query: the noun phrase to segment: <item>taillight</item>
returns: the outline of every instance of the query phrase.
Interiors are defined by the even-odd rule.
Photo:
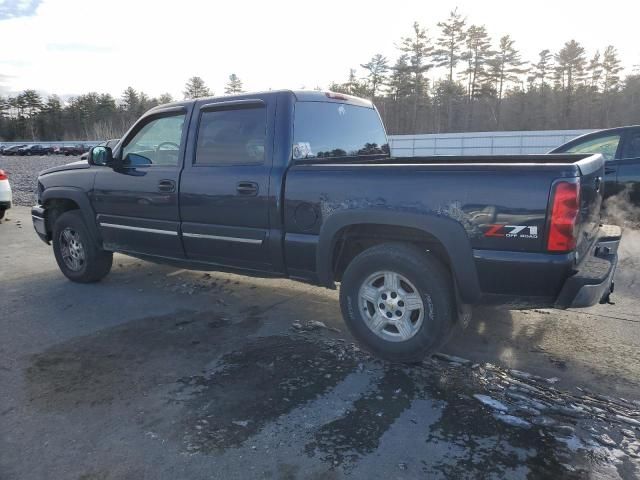
[[[579,200],[580,185],[579,181],[575,182],[560,181],[555,184],[553,195],[553,203],[550,223],[547,246],[548,251],[565,252],[573,250],[576,245],[576,230],[579,211],[580,198]]]
[[[0,180],[8,180],[8,176],[4,170],[0,169]]]

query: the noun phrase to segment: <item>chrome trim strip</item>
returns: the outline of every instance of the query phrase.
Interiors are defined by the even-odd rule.
[[[176,236],[179,234],[175,231],[170,231],[166,230],[137,227],[132,226],[100,222],[100,226],[105,227],[119,229],[127,230],[144,232],[160,234]]]
[[[258,239],[254,239],[233,237],[213,235],[209,235],[196,233],[191,233],[183,232],[183,237],[197,238],[228,241],[240,243],[258,244],[262,244],[264,240]]]

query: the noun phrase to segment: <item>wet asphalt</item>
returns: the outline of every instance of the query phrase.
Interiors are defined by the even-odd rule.
[[[370,356],[352,340],[341,321],[335,292],[283,280],[265,280],[215,273],[190,272],[116,256],[112,273],[100,284],[80,285],[67,281],[58,271],[50,249],[35,237],[26,208],[14,208],[0,227],[0,479],[88,479],[400,478],[640,478],[640,324],[636,280],[640,271],[632,256],[622,264],[616,304],[577,312],[536,311],[512,312],[479,308],[467,330],[457,333],[443,354],[414,365],[392,365]]]

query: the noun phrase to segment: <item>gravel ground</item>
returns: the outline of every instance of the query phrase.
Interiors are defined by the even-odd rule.
[[[45,169],[73,162],[79,160],[79,157],[74,157],[54,155],[50,156],[0,156],[0,169],[5,170],[9,174],[9,178],[13,194],[13,201],[14,205],[30,206],[35,203],[36,181],[39,172]]]

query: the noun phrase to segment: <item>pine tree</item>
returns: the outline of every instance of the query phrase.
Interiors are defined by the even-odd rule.
[[[556,66],[556,83],[565,96],[563,114],[564,127],[568,128],[570,124],[570,118],[573,112],[575,90],[584,80],[586,60],[585,54],[585,50],[579,43],[574,40],[569,40],[564,46],[555,56]]]
[[[171,94],[167,93],[162,93],[158,98],[159,105],[160,104],[172,103],[174,100]]]
[[[210,96],[213,94],[206,85],[204,81],[200,76],[194,76],[188,79],[185,85],[185,89],[183,92],[185,99],[192,99]]]
[[[127,87],[121,96],[121,100],[120,104],[122,109],[128,112],[135,112],[137,109],[140,102],[139,95],[137,91],[131,87]]]
[[[374,100],[381,87],[387,79],[386,75],[389,70],[388,59],[380,54],[375,54],[368,63],[364,64],[360,66],[368,72],[367,78],[369,89],[369,95],[372,100]]]
[[[392,69],[392,73],[388,83],[392,97],[396,100],[408,97],[411,92],[411,76],[409,72],[408,55],[404,54],[399,57]]]
[[[417,130],[418,110],[427,96],[428,86],[428,82],[425,75],[428,70],[433,67],[433,64],[428,62],[432,55],[434,49],[428,36],[425,29],[417,22],[413,23],[413,35],[408,37],[403,38],[399,47],[400,51],[408,56],[408,65],[407,70],[410,74],[411,82],[411,92],[413,96],[413,110],[412,129],[415,134]]]
[[[243,86],[242,82],[238,76],[234,72],[229,76],[229,80],[225,87],[225,94],[235,94],[243,92]]]
[[[522,67],[526,63],[521,60],[520,54],[514,45],[516,42],[507,35],[500,38],[499,48],[494,57],[488,60],[490,68],[488,75],[494,84],[497,97],[495,119],[497,128],[501,127],[501,108],[504,90],[507,83],[517,81],[520,75],[527,71]]]
[[[603,92],[607,93],[620,87],[620,78],[619,74],[622,70],[621,63],[618,57],[616,49],[611,45],[606,47],[603,55],[602,66],[601,64],[603,75]]]
[[[592,92],[598,92],[603,71],[601,60],[601,55],[599,51],[596,51],[594,55],[589,62],[586,68],[589,75],[589,87]]]
[[[432,53],[437,67],[447,67],[449,72],[448,81],[453,83],[454,71],[462,57],[466,36],[465,28],[466,19],[462,15],[458,13],[457,8],[450,12],[449,18],[445,21],[437,24],[440,29],[441,33],[436,41],[437,49]]]
[[[619,74],[622,69],[615,47],[611,45],[606,47],[603,56],[602,64],[603,80],[603,100],[604,106],[603,110],[604,118],[604,124],[609,126],[610,122],[611,111],[613,106],[612,92],[617,92],[620,87],[620,78]]]
[[[539,52],[539,58],[538,63],[535,64],[533,74],[533,79],[538,80],[541,92],[543,91],[547,85],[546,81],[550,74],[553,68],[552,61],[553,63],[553,55],[551,54],[549,49],[545,49]]]
[[[467,61],[467,68],[464,73],[467,75],[467,91],[469,107],[467,118],[467,129],[471,128],[473,120],[474,112],[475,100],[483,89],[484,83],[487,77],[487,70],[488,62],[491,58],[493,54],[491,47],[491,40],[484,26],[471,25],[467,31],[466,36],[466,51],[462,58]]]
[[[408,56],[408,70],[411,75],[411,87],[414,95],[419,97],[426,93],[427,87],[427,80],[425,75],[428,70],[433,67],[433,64],[427,62],[431,57],[434,50],[430,40],[427,35],[426,30],[420,26],[419,22],[414,22],[413,27],[413,35],[402,39],[399,50]]]

